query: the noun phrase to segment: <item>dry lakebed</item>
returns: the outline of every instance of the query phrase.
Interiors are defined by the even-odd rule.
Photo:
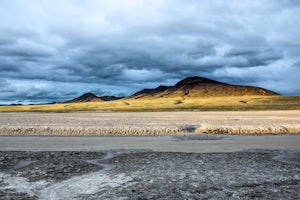
[[[252,111],[247,112],[118,112],[42,113],[0,113],[0,199],[300,199],[300,137],[299,133],[300,111]]]
[[[200,112],[81,112],[59,113],[41,113],[37,112],[25,113],[0,113],[0,134],[15,135],[161,135],[165,134],[192,133],[249,134],[261,134],[300,133],[300,110],[294,110],[290,111],[244,111]]]

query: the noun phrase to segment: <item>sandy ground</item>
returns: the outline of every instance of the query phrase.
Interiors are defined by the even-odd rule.
[[[186,112],[164,113],[7,113],[0,114],[0,183],[0,199],[136,199],[300,199],[300,134],[287,134],[299,126],[299,117],[300,111],[276,111],[272,112]],[[249,131],[259,130],[256,135],[196,134],[204,131],[218,133],[236,132],[232,130]],[[122,134],[123,136],[69,136],[73,134],[82,135]],[[159,136],[124,136],[129,134],[163,134]],[[52,133],[65,136],[28,136],[31,135],[47,135]],[[287,133],[274,135],[259,133]],[[162,135],[171,133],[176,135]]]
[[[263,134],[296,133],[300,133],[300,110],[295,111],[259,111],[229,112],[87,112],[65,113],[0,113],[0,134],[5,135],[135,135],[164,134],[193,133],[217,133],[221,134],[225,133],[236,134]]]
[[[118,149],[132,149],[139,150],[141,149],[153,151],[168,152],[195,152],[193,153],[229,152],[240,151],[246,149],[271,149],[294,150],[300,150],[300,134],[292,135],[241,135],[191,134],[185,135],[161,136],[120,136],[80,137],[64,137],[44,136],[40,137],[36,136],[0,136],[0,151],[102,151]]]
[[[34,136],[0,136],[0,199],[105,199],[245,199],[300,199],[300,135],[232,135],[202,134],[187,134],[185,135],[159,136],[92,136],[88,137]]]

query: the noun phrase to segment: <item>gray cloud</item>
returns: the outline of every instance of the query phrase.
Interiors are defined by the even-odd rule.
[[[231,57],[236,57],[244,60],[246,62],[244,63],[246,67],[265,66],[282,59],[283,57],[280,53],[275,51],[276,50],[268,49],[231,49],[231,50],[227,52],[225,56],[230,58]],[[242,63],[238,66],[243,67]]]
[[[103,1],[97,0],[88,2],[65,0],[42,1],[32,0],[26,1],[0,1],[0,79],[1,102],[44,102],[65,100],[85,92],[94,92],[98,95],[127,95],[146,87],[154,87],[161,84],[170,85],[187,76],[203,76],[235,84],[255,85],[272,89],[279,93],[300,95],[299,81],[295,74],[299,74],[300,32],[299,20],[300,16],[300,3],[295,0],[276,1],[272,0],[252,1],[248,0],[242,1],[234,0],[229,3],[221,0],[206,1],[190,0],[185,1],[175,0],[160,1],[156,0],[144,1],[137,0],[127,1],[117,0]]]

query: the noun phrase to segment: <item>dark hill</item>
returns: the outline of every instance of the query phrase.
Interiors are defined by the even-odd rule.
[[[226,84],[224,83],[218,82],[213,80],[201,77],[193,76],[195,77],[188,77],[180,81],[173,86],[175,88],[180,88],[182,87],[191,88],[195,86],[197,86],[203,84]]]
[[[133,99],[145,98],[178,97],[204,97],[227,96],[264,96],[279,95],[272,91],[263,88],[250,86],[234,85],[229,84],[220,82],[206,78],[194,76],[195,77],[188,77],[180,81],[173,86],[163,86],[161,85],[156,88],[152,89],[144,89],[126,98],[128,99],[135,98]],[[114,96],[105,96],[99,97],[91,93],[86,93],[81,96],[63,103],[67,103],[93,102],[109,101],[121,99]]]
[[[100,96],[99,98],[103,100],[104,101],[111,101],[121,99],[122,97],[108,96]]]
[[[200,77],[194,76],[196,77],[188,77],[180,81],[173,86],[164,88],[163,90],[159,91],[158,88],[152,89],[146,89],[132,95],[131,98],[138,98],[154,96],[155,97],[178,97],[176,96],[185,97],[198,97],[221,96],[246,96],[261,95],[265,96],[274,95],[279,95],[272,91],[263,88],[250,86],[232,85],[225,83],[220,82],[206,78]]]
[[[89,102],[99,102],[104,101],[95,95],[96,94],[90,93],[86,93],[78,97],[68,101],[63,102],[66,103],[74,103]]]
[[[65,103],[74,103],[91,102],[95,102],[110,101],[120,99],[119,97],[111,96],[103,96],[99,97],[92,93],[86,93],[74,99],[68,101],[62,102]]]
[[[140,98],[146,96],[152,96],[159,93],[164,91],[168,89],[170,87],[168,86],[163,86],[161,85],[156,88],[152,89],[144,89],[138,92],[134,93],[136,94],[131,95],[136,98]]]

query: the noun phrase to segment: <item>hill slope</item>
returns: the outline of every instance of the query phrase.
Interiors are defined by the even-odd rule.
[[[206,78],[194,76],[195,77],[188,77],[180,81],[173,86],[163,86],[161,85],[156,88],[152,89],[145,89],[141,90],[126,98],[127,99],[140,99],[151,98],[174,97],[211,97],[234,96],[266,96],[279,95],[272,91],[262,88],[250,86],[232,85],[225,83],[220,82]],[[114,96],[105,96],[99,97],[92,93],[86,93],[71,100],[62,103],[72,103],[95,102],[110,101],[115,100],[122,99]]]
[[[92,102],[96,102],[109,101],[116,100],[120,99],[120,98],[113,96],[103,96],[99,97],[92,93],[86,93],[78,97],[71,100],[69,100],[62,103],[75,103]]]
[[[266,96],[279,95],[272,91],[263,88],[250,86],[232,85],[220,82],[205,78],[196,76],[194,77],[189,77],[182,80],[177,83],[173,86],[169,87],[163,86],[153,89],[145,89],[132,95],[130,98],[143,98],[150,97],[154,98],[169,97],[210,97],[233,96]]]
[[[146,96],[150,96],[148,95],[152,96],[160,93],[168,89],[169,88],[171,87],[167,86],[163,86],[161,85],[156,88],[152,89],[144,89],[132,95],[132,97],[139,98],[145,97]]]

